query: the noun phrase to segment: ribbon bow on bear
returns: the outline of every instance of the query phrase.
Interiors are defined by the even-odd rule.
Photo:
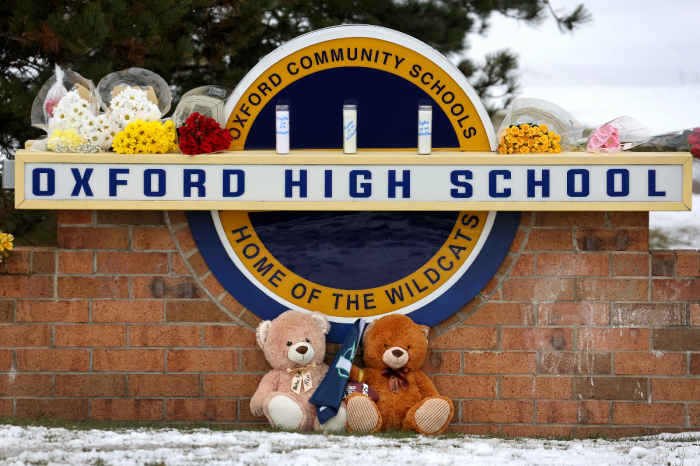
[[[389,378],[387,380],[389,389],[394,393],[407,390],[410,384],[407,379],[406,374],[410,371],[405,367],[395,370],[390,368],[386,368],[382,371],[381,376]]]
[[[291,389],[295,394],[300,394],[303,385],[304,391],[308,391],[313,388],[312,378],[309,369],[317,366],[313,362],[301,367],[297,368],[288,368],[287,370],[289,373],[296,372],[291,381]]]

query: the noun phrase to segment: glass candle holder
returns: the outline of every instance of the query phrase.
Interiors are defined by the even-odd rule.
[[[343,105],[343,152],[346,154],[355,154],[357,151],[357,105]]]
[[[276,150],[277,154],[289,154],[290,150],[290,114],[289,105],[276,105]]]
[[[418,154],[423,155],[427,155],[431,154],[432,136],[432,106],[428,105],[419,105],[418,110]]]

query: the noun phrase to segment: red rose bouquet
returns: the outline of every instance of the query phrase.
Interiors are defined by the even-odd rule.
[[[221,128],[219,123],[214,119],[195,112],[190,115],[182,126],[178,129],[179,135],[179,140],[178,144],[183,154],[194,155],[222,151],[228,149],[233,138],[228,130]]]
[[[631,151],[650,152],[690,152],[695,158],[700,158],[700,126],[658,135],[634,145]]]

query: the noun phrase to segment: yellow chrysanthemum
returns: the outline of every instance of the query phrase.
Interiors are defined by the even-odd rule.
[[[166,153],[174,151],[176,147],[176,137],[174,124],[170,121],[164,123],[159,121],[145,122],[140,120],[131,123],[121,132],[116,135],[113,144],[114,150],[118,153],[152,154],[159,153]]]
[[[543,133],[547,133],[549,130],[548,125],[544,124],[541,124],[539,128]]]

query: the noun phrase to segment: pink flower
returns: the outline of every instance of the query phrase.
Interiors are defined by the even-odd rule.
[[[621,150],[618,129],[610,125],[603,125],[602,127],[596,128],[589,138],[588,147],[588,151],[593,152],[616,152]]]

